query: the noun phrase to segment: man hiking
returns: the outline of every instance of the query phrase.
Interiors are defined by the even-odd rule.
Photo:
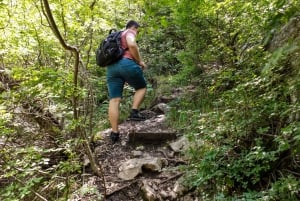
[[[141,121],[146,119],[140,114],[138,109],[142,102],[145,96],[146,92],[146,82],[143,74],[143,70],[146,66],[142,59],[136,42],[136,38],[138,31],[139,25],[136,21],[130,20],[126,25],[126,30],[122,33],[121,44],[125,51],[122,59],[115,63],[107,66],[107,80],[109,95],[109,105],[108,114],[110,123],[112,130],[110,134],[110,137],[113,143],[117,142],[119,139],[119,135],[120,135],[118,127],[119,115],[119,108],[122,96],[124,84],[126,82],[135,89],[135,93],[133,98],[132,109],[129,118],[130,120]]]

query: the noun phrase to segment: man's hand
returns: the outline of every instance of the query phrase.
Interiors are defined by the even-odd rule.
[[[137,64],[140,65],[142,69],[148,68],[147,67],[147,65],[142,61],[141,61]]]

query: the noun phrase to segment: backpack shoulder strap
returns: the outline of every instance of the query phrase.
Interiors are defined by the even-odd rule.
[[[116,32],[118,31],[114,28],[113,28],[109,30],[109,34],[113,33],[111,32]]]
[[[124,30],[123,32],[122,30],[121,37],[121,42],[122,40],[123,39],[124,39],[126,44],[126,47],[122,47],[125,51],[129,50],[128,46],[127,45],[126,39],[126,35],[128,31],[129,30]],[[124,32],[124,36],[123,34]],[[125,38],[123,38],[123,37],[124,37]],[[122,42],[121,43],[122,45]]]

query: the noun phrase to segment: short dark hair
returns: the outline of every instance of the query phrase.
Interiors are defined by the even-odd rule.
[[[133,27],[137,28],[141,26],[136,22],[137,21],[131,20],[129,21],[128,21],[126,25],[126,29]]]

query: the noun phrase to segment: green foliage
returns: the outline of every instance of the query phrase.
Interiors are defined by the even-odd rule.
[[[39,1],[20,0],[14,1],[3,0],[0,4],[0,62],[0,166],[0,200],[37,200],[36,193],[45,192],[42,196],[49,200],[62,200],[68,197],[81,172],[81,139],[75,131],[79,126],[87,135],[87,139],[92,140],[96,130],[108,127],[107,116],[107,95],[105,71],[95,65],[94,52],[99,42],[111,27],[121,29],[129,19],[139,20],[142,25],[138,40],[142,55],[149,67],[145,72],[149,85],[148,95],[143,106],[151,105],[156,96],[176,94],[176,98],[171,104],[172,108],[168,118],[172,125],[186,133],[190,141],[191,147],[187,154],[191,162],[186,167],[189,185],[196,188],[203,200],[297,200],[299,196],[299,160],[300,130],[299,117],[300,109],[299,96],[300,92],[299,67],[299,37],[296,33],[291,39],[271,45],[278,39],[274,38],[293,16],[299,15],[299,1],[295,0],[233,1],[189,0],[175,1],[164,0],[146,1],[139,0],[89,1],[79,2],[71,0],[63,0],[50,2],[53,14],[63,38],[68,44],[76,46],[80,51],[80,62],[78,88],[74,87],[74,55],[64,50],[49,27]],[[123,116],[121,120],[127,117],[132,97],[132,90],[126,88],[121,108]],[[79,118],[73,119],[74,97],[78,97]],[[82,193],[87,194],[94,190],[87,188]],[[170,91],[171,87],[179,90]]]
[[[300,192],[286,189],[295,189],[300,184],[297,180],[299,176],[299,148],[298,131],[299,121],[299,73],[297,56],[299,52],[298,40],[292,42],[288,40],[272,52],[265,51],[268,45],[264,42],[275,29],[280,29],[297,11],[298,2],[276,1],[245,2],[237,1],[211,1],[204,6],[201,1],[188,2],[181,1],[174,15],[174,21],[182,27],[186,39],[184,51],[178,55],[179,60],[185,67],[174,78],[176,85],[196,85],[196,91],[185,91],[184,95],[172,103],[173,108],[169,116],[169,121],[188,136],[191,146],[187,154],[191,162],[186,168],[188,186],[197,188],[199,195],[205,200],[297,200]],[[285,181],[285,177],[291,178]]]
[[[294,201],[299,200],[299,194],[300,184],[299,179],[294,177],[295,176],[289,176],[286,178],[281,178],[277,181],[272,184],[272,186],[269,191],[270,197],[272,200],[287,200]]]
[[[172,23],[173,21],[172,9],[177,6],[175,1],[167,1],[157,1],[145,2],[145,10],[146,14],[143,18],[144,27],[141,28],[142,30],[139,45],[141,48],[145,60],[149,67],[148,70],[151,77],[163,74],[167,75],[176,73],[182,68],[182,64],[179,61],[177,55],[179,50],[183,49],[183,44],[185,39],[177,25]]]
[[[98,68],[95,64],[95,50],[100,40],[112,28],[122,28],[129,19],[139,19],[143,12],[139,8],[143,2],[138,0],[132,1],[93,1],[78,2],[67,0],[49,2],[55,21],[64,40],[69,44],[77,47],[80,52],[80,59],[78,87],[74,87],[74,55],[63,48],[51,30],[44,15],[45,11],[40,1],[21,0],[13,1],[3,0],[0,4],[0,58],[1,62],[0,73],[0,165],[0,200],[36,200],[39,194],[49,200],[66,199],[71,193],[73,185],[78,182],[77,174],[81,174],[82,141],[77,131],[79,126],[86,135],[87,140],[92,140],[96,131],[95,126],[99,128],[107,126],[107,91],[105,75],[105,70]],[[77,100],[78,118],[74,119],[74,96]],[[95,106],[100,106],[96,111]]]
[[[285,84],[270,87],[270,81],[260,77],[254,78],[249,77],[251,81],[243,83],[232,89],[225,91],[222,90],[222,95],[212,103],[216,106],[215,111],[201,114],[202,110],[200,108],[200,114],[187,100],[188,105],[180,104],[179,108],[184,108],[191,107],[193,112],[188,112],[189,119],[194,119],[189,128],[189,140],[196,143],[191,148],[189,155],[194,162],[188,169],[191,173],[190,185],[203,188],[203,193],[221,192],[226,196],[230,195],[233,191],[242,192],[246,190],[257,190],[255,186],[264,184],[265,180],[269,180],[276,168],[281,162],[283,156],[289,152],[296,153],[290,157],[297,157],[298,150],[295,150],[299,143],[297,137],[299,132],[295,123],[288,123],[290,113],[286,111],[294,110],[294,105],[290,105],[288,98],[284,95],[289,93]],[[221,72],[220,76],[225,76]],[[292,168],[296,168],[296,163]]]

